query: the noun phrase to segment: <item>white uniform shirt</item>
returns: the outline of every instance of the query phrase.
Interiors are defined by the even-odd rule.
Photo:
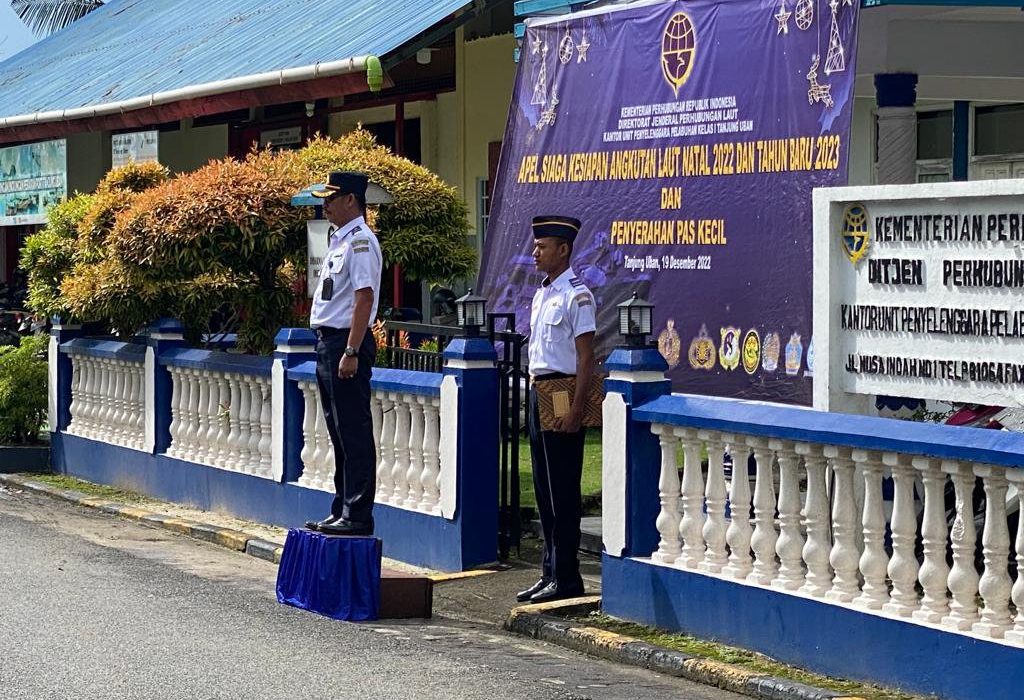
[[[532,302],[529,345],[529,371],[532,376],[553,373],[576,374],[577,368],[576,338],[586,333],[596,331],[596,305],[592,294],[570,268],[550,283],[546,282],[537,291]]]
[[[373,290],[373,304],[369,318],[371,325],[377,316],[382,266],[382,255],[377,238],[368,226],[363,217],[358,217],[330,235],[328,250],[321,271],[310,314],[310,327],[317,328],[322,326],[351,329],[355,300],[354,292],[365,287]],[[331,299],[324,299],[325,282],[328,278],[333,281],[328,286]]]

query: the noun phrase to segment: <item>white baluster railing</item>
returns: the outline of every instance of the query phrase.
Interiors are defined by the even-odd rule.
[[[144,427],[145,402],[143,373],[144,367],[142,360],[102,357],[75,353],[70,355],[73,370],[70,408],[71,420],[66,433],[137,450],[144,449],[145,440]]]
[[[371,395],[371,410],[377,459],[375,502],[379,504],[440,516],[440,480],[441,466],[440,443],[440,398],[403,392],[374,390]],[[316,382],[311,380],[301,380],[298,385],[303,394],[302,449],[300,453],[303,469],[297,483],[303,487],[334,492],[335,461]]]
[[[271,395],[269,378],[241,373],[225,372],[169,364],[168,369],[172,380],[171,443],[166,453],[173,458],[271,479]]]
[[[1024,647],[1024,518],[1007,518],[1011,510],[1024,511],[1024,470],[905,454],[746,436],[654,423],[650,429],[660,442],[659,510],[652,518],[660,540],[649,561],[714,577],[743,580],[748,584],[812,596],[838,605],[867,609],[886,616],[989,638]],[[730,517],[726,519],[726,486],[722,465],[723,447],[730,450],[734,459],[729,494]],[[983,483],[985,510],[982,532],[977,527],[975,477]],[[747,464],[751,454],[756,463],[756,478],[751,490]],[[947,526],[947,504],[955,489],[955,516]],[[891,510],[887,508],[885,482],[892,477]],[[980,536],[983,563],[977,568],[974,552]]]

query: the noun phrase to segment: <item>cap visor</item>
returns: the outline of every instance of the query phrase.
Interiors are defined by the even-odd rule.
[[[366,200],[367,204],[389,204],[394,201],[393,196],[380,186],[374,183],[368,183],[366,193]]]

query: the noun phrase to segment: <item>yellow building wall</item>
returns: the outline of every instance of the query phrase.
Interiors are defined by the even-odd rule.
[[[184,120],[180,130],[159,133],[159,161],[174,173],[189,172],[197,169],[212,160],[226,157],[228,153],[228,125],[218,125],[195,128],[191,128],[191,120]]]
[[[76,192],[91,193],[109,170],[111,165],[111,140],[108,132],[94,132],[73,134],[66,137],[68,174],[68,190],[69,196]]]
[[[480,213],[478,209],[478,192],[479,182],[488,178],[488,143],[503,141],[516,70],[516,65],[513,58],[515,41],[511,33],[467,42],[458,41],[463,53],[457,65],[457,81],[462,113],[457,121],[460,126],[463,156],[461,185],[470,209],[470,222],[474,235],[474,243],[479,249],[482,243],[482,232],[477,231]]]

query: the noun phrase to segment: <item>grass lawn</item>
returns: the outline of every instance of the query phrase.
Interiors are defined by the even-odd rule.
[[[590,427],[587,432],[584,450],[583,473],[581,481],[585,512],[596,512],[600,509],[587,508],[588,495],[592,498],[601,494],[601,472],[602,468],[601,445],[601,431]],[[524,437],[520,439],[519,456],[520,487],[521,491],[520,501],[522,507],[536,507],[532,472],[530,446],[528,438]]]

